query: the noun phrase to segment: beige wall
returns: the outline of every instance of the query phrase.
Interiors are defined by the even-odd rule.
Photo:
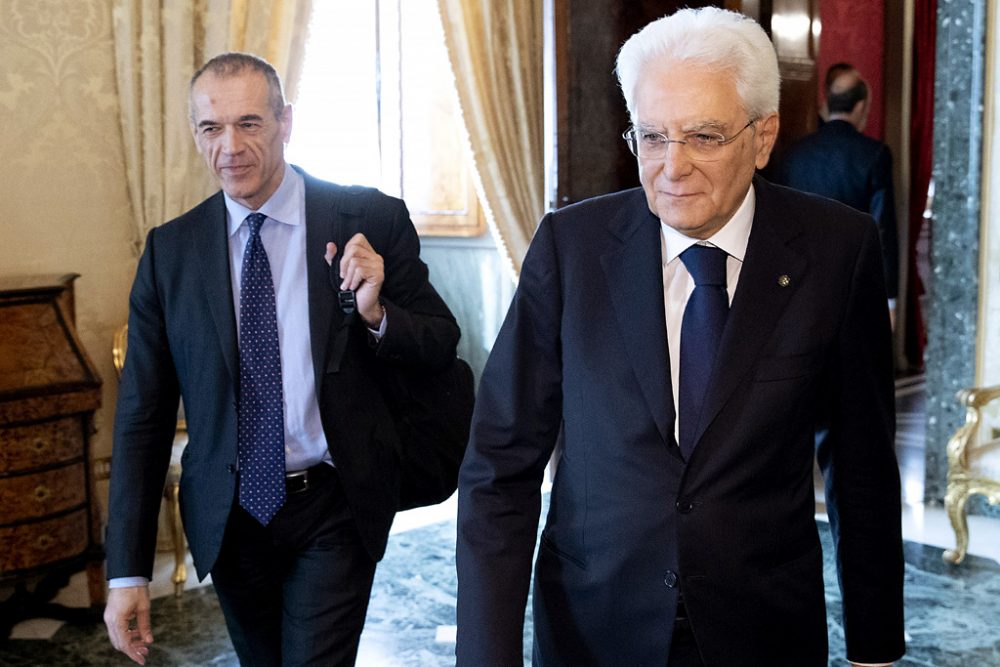
[[[111,425],[117,385],[110,352],[113,332],[127,318],[127,298],[136,263],[129,201],[127,197],[115,81],[110,0],[0,0],[0,233],[0,276],[79,272],[76,288],[77,324],[82,341],[104,380],[102,409],[98,412],[94,455],[111,454]]]

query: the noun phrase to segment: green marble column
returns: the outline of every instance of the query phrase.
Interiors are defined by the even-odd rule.
[[[936,187],[931,252],[932,276],[929,282],[928,343],[925,354],[927,385],[926,500],[941,503],[946,489],[947,460],[945,450],[949,437],[964,421],[965,412],[955,400],[956,391],[974,384],[979,275],[984,79],[987,0],[938,0],[933,173]]]

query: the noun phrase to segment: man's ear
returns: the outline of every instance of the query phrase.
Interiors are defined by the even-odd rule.
[[[850,116],[851,121],[855,128],[859,132],[863,132],[867,124],[868,115],[870,107],[869,102],[870,97],[865,99],[859,100],[852,109]]]
[[[286,104],[282,111],[279,121],[283,143],[287,144],[289,141],[292,128],[293,113],[291,104]]]
[[[198,136],[198,130],[193,121],[189,121],[189,126],[195,146],[197,151],[199,155],[204,155],[201,143]]]
[[[778,113],[772,113],[757,121],[757,129],[755,137],[755,144],[756,148],[755,157],[755,164],[758,169],[762,169],[767,165],[772,150],[777,138],[780,125]]]

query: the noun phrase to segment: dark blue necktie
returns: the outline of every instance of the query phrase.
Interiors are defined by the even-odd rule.
[[[240,384],[238,417],[239,495],[240,505],[263,525],[267,525],[283,504],[286,496],[284,477],[285,470],[282,383],[274,287],[267,255],[260,237],[260,229],[267,216],[253,212],[246,219],[251,233],[243,257],[240,299],[239,355],[240,363]]]
[[[695,433],[700,419],[707,386],[711,376],[729,308],[726,280],[726,252],[716,247],[695,244],[679,255],[695,283],[695,287],[688,300],[684,312],[681,331],[679,382],[679,405],[678,409],[680,449],[685,459],[689,458],[695,447]]]

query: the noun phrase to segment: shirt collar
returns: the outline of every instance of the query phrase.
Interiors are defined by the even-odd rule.
[[[755,192],[752,183],[744,199],[730,220],[712,236],[704,241],[722,249],[730,255],[742,262],[745,256],[755,211]],[[661,236],[664,244],[663,263],[667,264],[677,257],[689,247],[700,241],[684,235],[661,221]]]
[[[286,162],[281,183],[272,195],[256,212],[260,212],[269,218],[285,224],[296,225],[301,224],[301,216],[296,214],[297,209],[296,202],[302,198],[297,196],[302,190],[304,183],[303,177]],[[228,194],[223,193],[228,217],[228,232],[231,237],[237,232],[247,216],[254,211],[233,200]]]

